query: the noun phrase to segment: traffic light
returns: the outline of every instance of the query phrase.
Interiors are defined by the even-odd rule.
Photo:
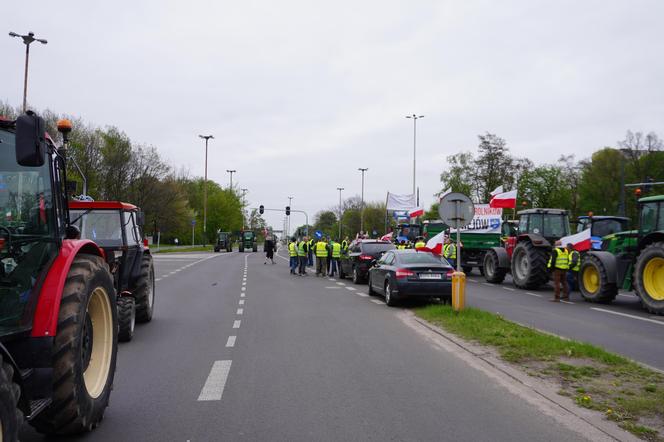
[[[259,208],[259,212],[261,215],[264,214],[264,205],[260,205]]]
[[[285,211],[286,215],[289,216],[290,214],[290,206],[286,206]]]

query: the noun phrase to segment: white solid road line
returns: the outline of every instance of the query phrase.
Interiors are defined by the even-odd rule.
[[[239,300],[239,305],[243,305],[245,304],[245,300],[244,299],[240,299],[242,300]]]
[[[198,401],[217,401],[221,399],[231,366],[232,360],[223,360],[221,361],[215,361],[212,367],[208,377],[202,389],[198,398]]]
[[[341,287],[333,286],[327,286],[324,288],[329,289],[341,289]]]
[[[532,296],[541,298],[542,296],[542,295],[530,292],[525,292],[525,294]]]
[[[375,304],[382,305],[386,305],[385,303],[379,300],[373,299],[370,300],[370,301]]]
[[[239,328],[241,324],[241,320],[235,320],[233,324],[233,329],[237,329]]]
[[[238,308],[236,312],[237,315],[242,315],[243,313],[243,308]]]
[[[664,326],[664,322],[652,319],[642,317],[634,315],[627,314],[606,309],[594,307],[589,308],[592,310],[603,312],[620,316],[626,317],[643,321],[653,323]]]
[[[238,337],[234,336],[229,336],[228,341],[227,339],[226,347],[233,347],[235,346],[236,338]]]

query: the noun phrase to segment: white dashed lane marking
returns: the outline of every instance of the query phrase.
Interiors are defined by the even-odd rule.
[[[532,296],[541,298],[542,296],[542,295],[530,292],[525,292],[525,294]]]
[[[379,300],[373,299],[370,300],[370,301],[375,304],[382,305],[386,305],[385,303]]]
[[[516,291],[516,289],[508,287],[503,287],[503,289],[510,291]]]
[[[238,308],[236,312],[237,315],[242,315],[243,313],[243,308]]]
[[[215,361],[204,385],[198,397],[198,401],[217,401],[222,399],[223,391],[230,371],[232,360],[222,360],[220,361]]]
[[[368,298],[369,296],[368,294],[360,293],[359,292],[355,294],[358,296]]]
[[[353,287],[344,287],[348,290],[353,291],[357,290]]]
[[[241,324],[241,320],[235,320],[233,324],[233,329],[237,329],[239,328]]]
[[[646,318],[638,316],[614,311],[606,309],[594,307],[589,308],[593,310],[611,314],[630,318],[647,322],[653,323],[664,326],[664,322],[653,319]]]
[[[243,291],[240,295],[240,297],[245,297],[245,293]]]
[[[324,288],[329,289],[341,289],[341,287],[333,286],[327,286]]]
[[[243,305],[245,304],[245,300],[244,299],[240,299],[242,300],[239,300],[239,305]]]
[[[226,347],[234,347],[236,340],[236,336],[229,336],[226,345]]]

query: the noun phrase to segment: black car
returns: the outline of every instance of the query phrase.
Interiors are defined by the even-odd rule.
[[[352,242],[347,251],[342,254],[340,261],[340,271],[339,275],[342,279],[351,274],[354,283],[359,284],[365,281],[369,270],[380,256],[387,251],[395,249],[395,245],[390,242],[377,240],[364,239]]]
[[[392,250],[384,254],[369,271],[368,284],[368,291],[370,295],[380,293],[384,295],[387,305],[394,306],[399,300],[418,297],[451,299],[451,283],[453,268],[444,258],[429,252],[418,251],[410,249],[403,250]]]

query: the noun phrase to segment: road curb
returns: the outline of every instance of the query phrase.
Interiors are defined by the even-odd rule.
[[[420,328],[436,335],[439,340],[443,340],[441,347],[454,353],[475,368],[487,374],[497,380],[511,392],[537,406],[542,411],[565,425],[565,426],[591,440],[612,441],[641,441],[637,437],[620,428],[617,424],[607,420],[600,414],[591,410],[580,408],[569,398],[559,395],[556,389],[545,384],[539,379],[531,376],[497,358],[494,352],[485,347],[466,341],[418,317],[412,311],[402,311],[399,315],[401,320],[410,326]]]

